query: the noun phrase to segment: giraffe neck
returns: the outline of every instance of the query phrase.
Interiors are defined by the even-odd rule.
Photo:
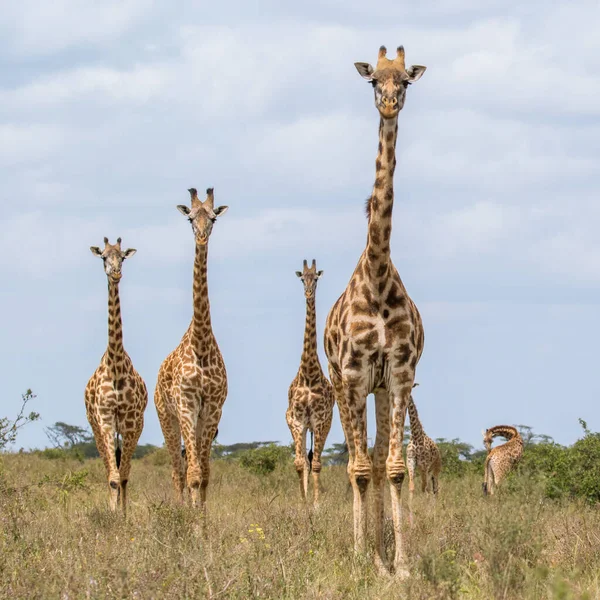
[[[201,353],[207,350],[204,342],[207,335],[211,330],[210,304],[209,301],[207,279],[207,264],[208,244],[203,245],[196,244],[196,251],[194,265],[193,296],[193,318],[191,327],[192,333],[192,340],[197,352]]]
[[[521,439],[520,435],[515,427],[502,425],[490,428],[492,438],[499,437],[503,437],[509,441],[515,439]]]
[[[390,119],[380,119],[378,152],[376,162],[376,177],[372,194],[368,201],[368,234],[365,254],[372,274],[374,272],[380,277],[385,276],[390,258],[390,242],[392,226],[392,216],[394,196],[393,185],[393,179],[396,163],[395,151],[397,136],[397,117]]]
[[[421,424],[419,419],[417,410],[411,394],[409,401],[408,410],[410,421],[411,439],[417,447],[418,446],[422,445],[424,441],[424,431]]]
[[[109,364],[113,366],[123,361],[124,355],[122,324],[119,291],[119,283],[112,281],[109,277],[108,288],[108,339],[107,356]]]
[[[303,350],[301,360],[301,370],[307,375],[317,368],[321,369],[317,351],[316,319],[315,296],[306,299],[306,315],[304,339]]]

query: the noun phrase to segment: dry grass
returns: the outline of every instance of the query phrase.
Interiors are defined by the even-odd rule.
[[[0,480],[0,598],[344,598],[485,599],[600,598],[600,511],[578,504],[559,504],[543,500],[539,490],[525,481],[513,480],[499,496],[483,499],[479,479],[441,480],[439,502],[415,495],[415,528],[406,532],[412,578],[404,583],[376,576],[368,558],[353,556],[352,547],[351,497],[343,468],[325,469],[322,478],[325,488],[321,510],[312,515],[300,505],[297,478],[291,466],[267,476],[254,476],[235,464],[214,462],[210,493],[208,527],[210,542],[203,539],[197,513],[190,508],[176,506],[172,500],[169,469],[151,457],[134,462],[130,487],[130,513],[127,520],[107,512],[107,492],[100,462],[51,461],[30,455],[3,455]]]

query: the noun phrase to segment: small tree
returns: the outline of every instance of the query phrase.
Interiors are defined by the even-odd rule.
[[[31,411],[28,415],[25,411],[28,403],[37,397],[29,388],[25,393],[21,395],[21,408],[16,418],[12,420],[7,417],[0,417],[0,451],[5,449],[8,445],[13,443],[16,439],[18,431],[27,424],[38,420],[40,417],[39,413]]]
[[[77,426],[67,424],[63,422],[57,422],[44,430],[51,443],[55,448],[64,449],[64,448],[71,449],[77,445],[86,444],[93,442],[93,437],[87,429]]]
[[[326,465],[346,465],[348,461],[349,454],[348,453],[348,448],[345,442],[343,443],[335,443],[330,447],[324,450],[323,454],[323,458]]]

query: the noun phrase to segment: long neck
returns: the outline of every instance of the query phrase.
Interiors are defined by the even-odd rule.
[[[393,179],[396,163],[395,151],[397,136],[397,117],[390,119],[380,119],[378,152],[376,162],[376,176],[372,194],[368,201],[368,233],[366,251],[366,256],[371,272],[377,273],[381,267],[380,276],[386,276],[386,267],[389,262],[393,204],[394,198]]]
[[[314,295],[306,300],[306,315],[304,339],[303,350],[301,360],[301,370],[306,372],[310,371],[316,367],[320,368],[320,364],[317,351],[316,318],[315,299]]]
[[[419,419],[417,410],[411,394],[409,401],[408,407],[409,419],[410,417],[411,438],[415,445],[419,445],[423,443],[424,435],[425,435],[421,424]]]
[[[109,359],[109,363],[113,365],[122,361],[124,354],[122,323],[119,292],[119,284],[109,279],[108,288],[108,341],[107,354]]]
[[[196,244],[196,251],[194,265],[193,296],[193,306],[192,337],[198,351],[202,351],[203,345],[203,341],[207,332],[211,331],[210,305],[209,301],[207,279],[207,264],[208,244],[202,245]]]
[[[491,434],[493,438],[498,437],[503,437],[509,441],[513,439],[520,439],[521,437],[516,428],[511,426],[503,425],[491,427]]]

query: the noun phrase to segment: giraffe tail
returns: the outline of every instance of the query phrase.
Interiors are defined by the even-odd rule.
[[[309,473],[312,472],[313,449],[313,447],[314,435],[312,431],[310,431],[311,441],[311,445],[310,449],[308,453],[309,471]]]
[[[122,451],[121,446],[121,442],[119,434],[117,433],[116,437],[115,450],[115,456],[116,464],[117,468],[120,468],[121,459]]]

